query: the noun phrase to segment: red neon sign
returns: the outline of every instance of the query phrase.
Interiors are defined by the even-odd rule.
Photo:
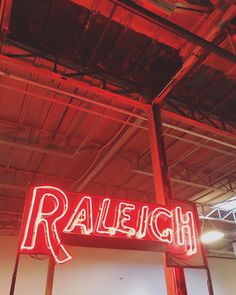
[[[45,254],[52,255],[57,263],[63,263],[72,258],[66,249],[65,244],[73,244],[85,246],[150,250],[173,253],[179,255],[187,257],[193,257],[198,251],[198,240],[194,213],[194,209],[190,206],[185,206],[183,202],[179,205],[173,204],[169,206],[162,206],[146,203],[120,200],[104,197],[98,197],[81,194],[71,193],[65,193],[56,187],[46,186],[30,188],[25,208],[20,239],[20,253],[29,254]]]

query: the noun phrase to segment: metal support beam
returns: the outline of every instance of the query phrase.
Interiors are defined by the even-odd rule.
[[[50,256],[49,258],[48,265],[48,269],[46,285],[45,295],[52,295],[53,285],[54,273],[55,267],[55,263],[53,257]]]
[[[85,96],[83,96],[77,95],[72,93],[70,94],[66,91],[61,90],[57,88],[51,87],[47,85],[30,80],[25,79],[17,76],[5,73],[1,71],[0,70],[0,75],[2,76],[6,76],[19,81],[20,82],[25,82],[36,87],[46,89],[44,90],[50,91],[66,96],[72,97],[78,100],[81,100],[88,103],[92,103],[100,107],[105,108],[108,106],[102,102],[96,101]],[[130,112],[123,109],[121,111],[121,109],[114,106],[110,105],[110,109],[116,112],[118,112],[123,114],[130,115],[135,116],[133,117],[143,118],[143,117],[137,114],[133,114]],[[2,85],[1,83],[1,87],[4,87],[3,83]]]
[[[222,222],[234,224],[236,225],[236,213],[235,209],[229,210],[225,210],[215,207],[206,206],[208,207],[206,211],[201,207],[198,208],[199,217],[200,219],[209,220],[219,221]]]
[[[118,95],[106,90],[93,86],[88,85],[80,81],[69,79],[63,81],[65,87],[71,88],[78,88],[85,91],[85,90],[92,94],[96,94],[101,96],[103,98],[112,99],[117,102],[137,108],[147,112],[150,110],[151,106],[134,100],[123,95]],[[215,135],[218,135],[230,140],[236,140],[236,132],[229,132],[222,129],[216,128],[209,125],[175,113],[165,110],[160,111],[164,117],[177,121],[196,128],[200,130],[209,132]],[[42,77],[47,78],[56,82],[61,82],[63,78],[62,75],[53,73],[45,69],[39,68],[33,65],[7,57],[3,55],[0,55],[0,59],[1,63],[7,64],[14,67],[20,68],[20,70],[33,72],[37,74]],[[55,100],[49,100],[52,102],[59,103],[71,108],[78,109],[77,106],[72,105]],[[63,94],[70,97],[74,97],[73,93],[63,91]],[[57,92],[57,89],[52,87],[49,91]],[[138,115],[138,117],[143,119],[144,121],[146,120],[145,116]],[[25,78],[24,83],[31,83],[31,81]],[[93,103],[95,100],[89,100],[86,98],[87,102]],[[164,123],[163,125],[171,128],[172,126]],[[85,97],[80,96],[77,98],[83,100]],[[13,75],[7,77],[14,79],[14,75]],[[115,111],[122,112],[124,111],[121,109]],[[20,89],[14,88],[15,92]],[[40,95],[38,99],[43,99]],[[129,116],[129,111],[125,113]],[[33,96],[38,97],[38,94]],[[24,81],[21,79],[22,83]],[[103,107],[108,107],[108,105],[106,106]]]
[[[236,139],[236,135],[230,132],[225,131],[191,119],[165,110],[161,112],[167,117],[184,123],[206,131],[210,132],[214,134],[218,134],[229,139]],[[113,120],[119,122],[124,123],[124,120],[122,120],[99,113],[93,112],[85,108],[82,108],[76,105],[60,101],[37,94],[31,93],[31,96],[47,101],[55,103],[70,108],[90,113],[97,116],[102,117]],[[215,138],[198,133],[187,129],[182,127],[178,127],[168,123],[163,123],[163,126],[180,131],[184,133],[188,133],[188,134],[202,138],[231,148],[236,149],[236,147],[234,144],[228,143],[222,140],[215,139]],[[15,80],[31,84],[32,80],[26,80],[14,75],[7,76]],[[0,87],[4,87],[4,88],[22,93],[25,93],[25,91],[14,87],[10,87],[6,85],[0,84]],[[127,122],[128,125],[137,127],[138,128],[146,130],[146,127],[129,122]],[[130,112],[125,114],[134,116],[146,121],[146,117],[135,114],[133,114]],[[75,97],[73,93],[66,92],[66,95],[70,97]],[[41,88],[44,88],[44,85],[38,83],[38,87],[40,85]],[[57,89],[50,89],[50,91],[58,92]],[[107,105],[103,107],[111,108]],[[83,100],[83,98],[81,95],[80,99]],[[122,112],[122,110],[119,111]]]
[[[158,15],[131,1],[127,2],[126,0],[111,0],[118,4],[122,7],[143,18],[155,23],[168,31],[173,33],[211,52],[232,62],[236,64],[236,56],[233,54],[200,37],[197,35],[181,27]]]
[[[154,180],[156,195],[156,199],[157,203],[162,204],[168,204],[172,198],[172,194],[171,189],[169,172],[164,143],[164,135],[162,129],[162,124],[160,116],[160,111],[158,106],[154,105],[152,110],[149,114],[148,120],[149,126],[149,131],[151,152],[153,167],[154,176]],[[166,258],[165,260],[165,268],[166,282],[168,295],[187,295],[187,290],[185,281],[184,272],[182,268],[172,268],[166,266]]]
[[[64,106],[68,108],[71,108],[75,110],[85,112],[106,119],[112,120],[116,122],[124,123],[124,120],[118,118],[114,116],[106,115],[101,112],[98,112],[91,109],[85,107],[81,107],[81,106],[77,104],[73,104],[69,102],[66,102],[52,98],[48,97],[48,96],[36,94],[34,93],[30,93],[30,96],[46,101]],[[17,76],[11,75],[5,75],[8,76],[8,77],[20,82],[27,83],[31,85],[37,86],[40,88],[44,88],[55,93],[61,94],[69,97],[70,98],[76,98],[82,101],[83,101],[87,98],[84,96],[78,96],[74,94],[64,91],[63,92],[58,89],[54,88],[49,89],[48,85],[45,88],[44,84],[37,83],[30,80],[26,80]],[[0,83],[0,87],[2,87],[9,90],[16,91],[23,94],[27,91],[18,88],[9,86],[5,84]],[[134,123],[128,122],[127,125],[133,126],[146,130],[146,127],[135,125]],[[131,115],[134,117],[142,118],[140,119],[146,120],[145,118],[139,115],[135,114]],[[109,105],[104,105],[104,108],[109,108],[111,111],[112,107],[113,106]],[[121,110],[120,112],[128,115],[130,114],[125,111]],[[91,100],[92,104],[96,105],[95,100]],[[0,71],[0,76],[4,73]]]
[[[71,154],[45,148],[42,147],[37,145],[32,145],[20,143],[14,142],[9,140],[1,139],[0,140],[0,145],[2,145],[9,146],[26,150],[31,151],[33,151],[41,153],[50,154],[55,156],[62,157],[69,159],[73,159],[73,155]]]
[[[12,278],[10,289],[10,291],[9,295],[14,295],[16,282],[18,268],[19,264],[20,255],[18,252],[16,258],[15,262],[14,269],[13,273]]]
[[[203,51],[200,46],[196,46],[191,52],[190,56],[187,58],[181,68],[169,82],[166,86],[154,99],[154,103],[160,104],[165,100],[168,95],[177,84],[182,83],[187,78],[192,75],[207,58],[211,52],[208,50]],[[235,13],[235,8],[228,4],[228,7],[226,4],[223,9],[217,9],[210,14],[207,20],[204,21],[204,25],[198,30],[198,34],[202,36],[207,40],[212,42],[216,46],[222,43],[222,37],[219,38],[217,37],[222,35],[221,28],[226,23],[234,17]],[[188,47],[192,48],[190,44],[184,46],[187,48],[188,53]],[[219,22],[221,22],[221,26],[219,26]]]
[[[209,132],[213,134],[221,136],[230,140],[236,140],[236,131],[235,129],[235,133],[230,132],[217,128],[213,127],[209,125],[190,118],[186,117],[180,115],[166,110],[162,110],[161,112],[163,117],[164,117],[175,120],[175,121],[180,122],[185,124],[196,128],[200,130]]]
[[[22,123],[18,123],[4,119],[0,119],[0,124],[4,125],[4,126],[0,128],[5,130],[5,131],[4,135],[13,134],[13,133],[22,132],[26,132],[30,134],[33,132],[38,133],[40,133],[41,136],[45,137],[49,140],[50,140],[55,136],[55,132],[42,128],[34,127],[29,124]],[[77,136],[72,138],[71,136],[65,136],[67,135],[62,133],[58,132],[56,134],[56,138],[61,140],[59,141],[64,143],[69,142],[70,142],[75,144],[83,141],[83,138]],[[85,142],[92,147],[90,148],[97,147],[95,148],[99,148],[101,147],[101,143],[94,141],[89,140]],[[8,134],[6,130],[10,129]]]
[[[84,82],[78,80],[67,78],[61,73],[55,73],[49,70],[37,67],[36,66],[24,61],[20,61],[13,58],[7,57],[6,55],[0,54],[0,63],[11,65],[12,67],[16,67],[26,73],[31,72],[36,73],[40,78],[41,76],[44,80],[46,77],[56,82],[63,82],[65,88],[77,88],[88,93],[103,97],[109,100],[113,100],[119,103],[123,104],[127,106],[135,107],[138,109],[146,110],[150,109],[150,105],[138,101],[132,98],[126,97],[98,87],[97,86],[89,85]],[[95,101],[86,97],[83,98],[87,100],[85,101],[90,103]],[[114,111],[119,111],[117,107]],[[53,91],[53,86],[51,90]],[[98,105],[101,106],[103,105]]]
[[[236,193],[236,191],[232,190],[222,189],[224,188],[218,188],[211,185],[209,185],[198,183],[191,181],[182,179],[174,178],[176,177],[171,177],[170,180],[172,182],[178,183],[186,185],[195,187],[197,188],[208,189],[212,191],[221,192],[225,193],[232,192]],[[138,169],[134,169],[134,172],[144,175],[153,177],[154,175],[152,172],[144,171]]]
[[[149,129],[151,148],[152,161],[153,165],[154,177],[154,184],[155,184],[157,203],[168,204],[172,198],[172,194],[170,182],[170,177],[168,169],[168,165],[166,156],[164,140],[164,133],[163,135],[161,116],[159,106],[154,105],[152,110],[149,114],[148,121],[149,125]],[[167,290],[169,295],[187,295],[187,290],[185,282],[184,273],[182,268],[170,268],[165,266],[166,280],[167,286]],[[212,295],[214,294],[212,284],[211,277],[209,269],[205,249],[201,244],[203,259],[207,274],[207,278],[209,294]]]
[[[10,0],[2,0],[0,4],[0,40],[1,44],[2,42],[7,36],[9,30],[10,16],[11,16],[12,2],[14,1]],[[2,47],[2,44],[1,45]]]
[[[164,110],[163,113],[165,116],[170,117],[174,119],[188,124],[213,133],[218,133],[223,136],[232,139],[236,139],[236,135],[226,131],[212,127],[208,125],[189,118],[172,113],[168,111]],[[216,139],[209,136],[203,135],[185,128],[178,127],[168,123],[163,123],[163,126],[190,134],[191,135],[206,139],[231,148],[236,149],[236,146],[233,144],[227,143],[221,140]],[[32,93],[31,96],[37,97],[37,98],[52,102],[68,107],[81,110],[87,112],[92,113],[92,112],[74,105],[56,100],[43,96]],[[7,85],[0,84],[0,86],[10,90],[17,91],[24,94],[24,91],[17,88],[7,86]],[[146,121],[145,117],[128,112],[127,115],[131,115],[137,117]],[[119,122],[124,120],[120,120],[96,113],[96,115],[104,116],[104,118],[108,118]],[[142,126],[138,126],[133,123],[128,122],[127,125],[135,126],[142,129],[147,129]],[[18,81],[20,78],[13,75],[9,77]],[[74,97],[74,94],[66,92],[66,95]],[[42,89],[45,85],[37,83]],[[24,81],[25,82],[31,84],[32,81],[28,80]],[[58,92],[57,88],[52,91]],[[85,98],[81,97],[79,98],[82,100]],[[109,107],[108,105],[104,105],[104,107]]]
[[[2,166],[0,166],[0,171],[5,175],[9,174],[10,175],[14,175],[18,174],[30,180],[31,179],[36,179],[34,178],[41,179],[46,179],[51,181],[63,183],[67,183],[69,184],[73,182],[73,179],[71,178],[61,177],[54,175],[37,172],[27,171],[27,170],[11,168]]]

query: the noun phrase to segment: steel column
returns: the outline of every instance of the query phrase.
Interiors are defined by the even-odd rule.
[[[47,280],[46,284],[45,295],[52,295],[53,283],[54,276],[55,264],[53,257],[50,256],[49,258],[48,267]]]
[[[11,14],[12,4],[12,0],[2,0],[0,4],[0,42],[4,41],[6,39],[9,29],[10,18]],[[2,48],[2,43],[1,46]]]
[[[12,279],[10,288],[10,292],[9,295],[14,295],[15,288],[16,282],[17,274],[19,263],[20,254],[18,252],[17,255],[14,268]]]
[[[153,105],[152,109],[148,115],[149,131],[151,151],[153,170],[154,176],[154,180],[156,195],[156,199],[157,203],[165,205],[169,203],[172,198],[170,179],[167,160],[166,155],[164,141],[164,136],[161,119],[159,106]],[[166,266],[166,258],[165,260],[165,272],[167,289],[168,295],[187,295],[186,283],[185,282],[184,272],[182,268],[174,268]]]
[[[14,269],[11,282],[10,291],[9,295],[14,295],[16,282],[18,269],[20,257],[20,250],[19,252],[20,246],[18,241],[17,253],[15,262]],[[25,204],[24,207],[23,213],[24,215],[25,208]],[[21,226],[22,228],[22,224],[21,222]],[[27,192],[28,194],[28,189]],[[21,233],[21,230],[20,231]]]
[[[208,263],[206,252],[204,245],[201,243],[200,243],[202,254],[203,259],[205,268],[206,269],[207,279],[207,284],[209,295],[214,295],[213,287],[212,282],[211,276]],[[200,223],[198,223],[198,231],[200,234],[201,230],[200,227]],[[198,215],[198,212],[196,206],[195,209],[195,214]]]

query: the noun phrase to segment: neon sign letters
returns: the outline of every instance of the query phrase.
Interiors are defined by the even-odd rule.
[[[185,207],[185,203],[172,204],[169,206],[162,206],[146,203],[118,200],[114,198],[92,196],[73,193],[65,193],[61,190],[55,187],[49,186],[40,186],[30,188],[25,208],[20,239],[20,253],[25,254],[45,254],[52,255],[57,263],[64,263],[72,258],[64,245],[69,244],[97,247],[120,248],[161,251],[173,253],[187,257],[193,257],[198,251],[196,224],[193,208],[189,205]]]

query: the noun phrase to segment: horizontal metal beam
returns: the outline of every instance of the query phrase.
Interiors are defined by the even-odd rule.
[[[108,98],[123,104],[129,105],[138,109],[141,109],[146,112],[150,111],[151,105],[138,102],[134,100],[123,95],[118,95],[106,90],[93,86],[87,84],[73,79],[63,80],[63,75],[53,73],[45,69],[34,66],[27,63],[12,59],[0,54],[0,62],[8,64],[13,66],[19,68],[24,71],[29,71],[40,75],[45,78],[46,77],[51,80],[58,82],[63,82],[65,86],[81,89],[92,93],[97,95],[101,95],[102,98]],[[187,117],[182,116],[178,114],[162,109],[161,114],[165,117],[172,119],[176,121],[181,122],[187,125],[192,126],[204,131],[207,131],[215,135],[219,135],[228,139],[232,140],[236,139],[236,129],[235,133],[224,131],[226,130],[216,128],[209,125]],[[145,121],[148,119],[144,116],[139,116],[140,117]],[[72,93],[67,92],[67,95],[73,97]],[[30,83],[30,80],[26,79],[25,83]],[[14,90],[18,91],[17,89]],[[13,76],[10,77],[13,78]]]
[[[204,148],[212,151],[215,152],[226,155],[227,156],[234,158],[236,158],[236,153],[230,152],[228,152],[222,149],[216,148],[206,144],[198,142],[198,141],[191,140],[187,139],[184,137],[174,135],[170,133],[164,132],[165,137],[166,137],[179,140],[180,141],[188,143],[192,145],[198,146],[200,148]]]
[[[179,121],[180,120],[183,122],[199,127],[199,128],[214,132],[214,134],[217,132],[226,137],[235,138],[236,140],[236,135],[230,133],[210,126],[206,124],[202,123],[196,121],[170,112],[165,110],[162,111],[164,116],[170,117]],[[224,145],[231,148],[236,149],[235,145],[228,143],[222,141],[205,135],[199,134],[196,132],[181,127],[175,126],[172,124],[167,123],[163,123],[163,126],[180,131],[215,142],[221,145]],[[79,108],[81,107],[76,106],[60,101],[40,95],[32,93],[31,95],[40,99],[50,101],[69,107],[83,110],[83,111],[91,113],[91,111],[84,109]],[[27,83],[31,84],[36,82],[28,80],[20,78],[18,76],[6,74],[8,76],[13,79]],[[2,84],[0,86],[10,90],[11,89],[20,92],[24,92],[24,90]],[[130,113],[133,117],[137,117],[145,121],[147,120],[146,117]],[[74,94],[63,91],[63,93],[74,98]],[[106,118],[118,121],[123,121],[117,119],[104,116]],[[53,89],[49,89],[57,93],[61,90]],[[147,128],[143,126],[137,125],[138,128],[147,129]],[[36,83],[38,86],[44,88],[43,84]],[[136,126],[135,124],[127,122],[127,124],[132,126]],[[1,72],[2,76],[5,73]],[[110,107],[107,104],[106,107]],[[98,115],[103,115],[101,114],[95,114]],[[48,86],[44,86],[46,87],[48,88]]]
[[[3,189],[11,190],[22,191],[26,191],[27,189],[27,187],[25,186],[21,186],[12,184],[8,184],[0,183],[0,188]]]
[[[216,134],[216,133],[221,135],[228,139],[236,139],[236,135],[216,128],[203,123],[198,122],[194,120],[176,114],[165,110],[163,110],[162,113],[165,116],[192,126],[195,126],[200,129],[206,131]],[[236,145],[225,141],[216,139],[213,137],[208,135],[204,135],[186,128],[176,126],[172,124],[166,123],[162,123],[165,127],[179,131],[210,141],[217,143],[217,144],[229,147],[236,150]],[[9,141],[9,146],[18,145],[23,148],[31,149],[37,151],[56,155],[70,158],[74,158],[75,154],[71,155],[66,153],[52,150],[48,150],[47,148],[40,147],[32,145],[26,145],[15,143]],[[74,109],[78,109],[78,105],[73,105],[65,102],[32,93],[31,96],[44,100],[54,102],[61,105]],[[0,86],[10,90],[17,91],[21,93],[25,93],[27,91],[12,87],[2,84]],[[146,130],[147,130],[147,127],[128,122],[122,121],[121,119],[122,123]],[[221,152],[219,149],[212,147],[208,148],[213,150]],[[29,130],[29,126],[23,126],[21,123],[20,127],[25,128]],[[233,156],[233,154],[229,152],[223,152],[231,156]],[[18,127],[17,123],[14,123],[14,127]],[[41,131],[40,130],[33,128],[33,130]],[[102,114],[97,114],[98,116],[102,116]],[[0,122],[5,123],[2,119]],[[145,121],[145,117],[141,117]],[[166,133],[166,136],[169,136],[168,133]],[[2,139],[2,142],[6,139]],[[181,137],[178,138],[181,140]],[[86,109],[84,111],[88,111]],[[5,141],[8,142],[8,140]],[[198,145],[198,143],[195,144]],[[175,135],[170,135],[171,136]]]
[[[236,191],[232,190],[225,190],[227,189],[218,188],[213,186],[202,184],[197,183],[190,181],[185,180],[172,177],[171,176],[171,181],[173,181],[173,182],[182,184],[191,186],[204,189],[212,189],[212,190],[226,193],[231,192],[236,193]]]
[[[180,81],[183,81],[183,78],[187,77],[188,73],[192,75],[207,58],[210,52],[206,51],[202,52],[201,47],[197,46],[192,51],[191,46],[188,42],[181,51],[190,52],[192,53],[188,57],[184,62],[184,63],[180,69],[172,78],[161,92],[154,98],[153,103],[160,104],[166,99],[168,95]],[[204,24],[198,29],[197,33],[207,40],[212,42],[216,42],[218,46],[220,45],[222,41],[221,38],[216,41],[217,36],[221,34],[221,28],[218,23],[221,22],[221,26],[229,22],[235,15],[235,8],[228,3],[222,10],[217,9],[212,12],[207,19],[208,20],[204,19]],[[227,36],[225,33],[225,39]]]
[[[9,173],[9,174],[11,173],[15,175],[18,174],[28,176],[33,178],[37,177],[40,178],[44,178],[48,180],[50,179],[53,180],[62,182],[66,182],[71,183],[75,180],[71,178],[62,177],[49,174],[42,173],[38,172],[27,171],[25,170],[12,168],[1,166],[0,167],[0,171],[4,172],[4,176],[5,175]]]
[[[39,153],[50,154],[55,156],[62,157],[69,159],[73,159],[73,155],[71,154],[50,149],[41,147],[42,146],[19,143],[4,139],[0,139],[0,145],[3,145],[17,148],[21,148],[25,150],[39,152]]]
[[[210,189],[214,191],[224,192],[225,193],[232,192],[236,193],[236,191],[223,189],[208,185],[197,183],[190,181],[185,180],[176,178],[175,177],[171,177],[170,180],[173,182],[182,184],[199,188],[206,189]],[[153,173],[137,169],[134,169],[133,171],[139,174],[148,176],[153,177]]]
[[[0,54],[0,62],[4,64],[8,64],[14,67],[19,68],[24,72],[29,73],[27,72],[32,72],[40,76],[44,79],[46,77],[53,81],[63,83],[64,86],[69,88],[82,90],[94,95],[103,97],[109,100],[113,100],[124,105],[134,107],[140,110],[148,110],[151,106],[142,102],[140,102],[132,98],[127,97],[119,94],[114,93],[108,90],[103,89],[96,86],[90,85],[84,82],[77,80],[68,78],[63,75],[63,73],[55,73],[49,70],[42,68],[36,67],[36,66],[24,61],[20,61],[13,58],[7,57],[6,55]],[[94,100],[87,97],[86,100],[88,102],[95,102]],[[117,106],[116,111],[121,110]]]
[[[55,99],[49,97],[45,95],[41,95],[34,93],[30,93],[30,96],[43,100],[53,103],[61,105],[65,107],[74,109],[75,110],[84,112],[96,116],[106,119],[121,123],[124,123],[125,121],[124,119],[120,119],[114,116],[107,115],[101,112],[95,111],[89,108],[84,107],[60,100]],[[0,71],[0,76],[3,75],[7,76],[17,81],[22,82],[33,85],[36,83],[33,81],[18,77],[18,76],[6,74]],[[9,86],[5,84],[0,83],[0,87],[7,88],[5,89],[16,91],[23,94],[26,93],[26,90],[23,90],[16,87]],[[142,129],[146,130],[147,128],[143,126],[135,125],[135,124],[131,122],[127,122],[127,126],[128,125]],[[73,93],[62,91],[66,93],[66,96],[75,98],[73,97],[77,96]],[[47,89],[50,91],[60,94],[62,92],[61,91],[54,88],[51,88],[51,90]],[[145,121],[146,119],[147,118],[137,115],[141,119]],[[37,83],[42,86],[40,87],[44,89],[44,84],[41,84]],[[111,107],[108,105],[106,105],[106,108],[108,109]],[[80,96],[80,98],[83,102],[83,96]],[[138,117],[133,113],[132,118],[133,117]]]
[[[150,193],[146,193],[148,192],[144,190],[143,191],[138,189],[139,188],[131,188],[124,186],[119,186],[111,184],[106,184],[94,182],[92,182],[91,185],[97,186],[106,191],[106,188],[111,196],[112,195],[114,194],[114,190],[116,192],[123,191],[128,193],[131,192],[133,197],[136,194],[142,194],[143,196],[150,197],[154,197],[155,195],[155,193],[154,192]],[[113,193],[110,193],[109,190],[113,190]]]
[[[232,62],[236,64],[236,56],[233,54],[217,46],[213,43],[208,41],[193,33],[185,29],[154,13],[135,3],[131,1],[127,2],[126,0],[111,0],[115,3],[126,9],[136,15],[155,23],[168,31],[173,33],[211,52]]]
[[[8,195],[2,195],[1,193],[0,198],[0,200],[9,201],[9,200],[12,201],[24,201],[25,199],[21,197],[10,196]]]
[[[204,130],[210,131],[215,134],[216,133],[228,138],[236,140],[236,135],[213,127],[203,123],[198,122],[198,121],[187,118],[165,110],[163,110],[162,113],[165,116],[197,127]],[[231,148],[236,149],[236,145],[230,143],[224,142],[226,141],[216,139],[212,137],[200,134],[191,130],[181,127],[176,126],[172,124],[167,123],[163,123],[163,126],[183,132],[198,137],[209,140],[214,142]],[[103,114],[93,112],[84,108],[79,107],[79,106],[68,103],[44,96],[32,93],[30,95],[37,98],[65,106],[71,108],[94,114],[98,116],[102,116],[105,118],[113,120],[120,122],[125,123],[125,121],[107,116]],[[4,87],[4,88],[22,93],[25,93],[25,90],[22,90],[15,87],[11,87],[4,84],[0,84],[0,87]],[[147,127],[128,122],[125,124],[132,126],[146,130],[147,130]],[[8,78],[9,77],[18,81],[22,81],[22,79],[17,76],[8,74]],[[138,116],[139,119],[145,120],[146,122],[147,118],[143,116]],[[23,81],[23,82],[31,84],[32,81],[23,79]],[[73,94],[67,92],[67,96],[73,97]],[[57,92],[57,88],[51,91]],[[131,113],[135,118],[135,114]],[[43,84],[39,84],[43,87]],[[106,106],[109,107],[109,105]],[[1,71],[0,74],[1,76]]]
[[[32,126],[29,124],[22,123],[18,122],[14,122],[9,120],[3,119],[0,118],[0,124],[5,125],[3,129],[5,130],[7,128],[12,128],[16,133],[21,132],[29,132],[29,133],[33,132],[40,133],[43,137],[45,136],[50,138],[51,137],[55,136],[55,133],[52,131],[33,126]],[[71,137],[66,135],[59,132],[56,133],[56,134],[56,138],[61,140],[60,141],[66,142],[71,141],[72,138]],[[89,140],[91,141],[86,142],[90,145],[96,147],[101,147],[101,144],[97,142],[93,141]],[[84,140],[82,138],[75,136],[77,137],[73,137],[73,141],[75,142]],[[8,134],[6,130],[4,134]],[[10,133],[13,133],[11,130]]]
[[[187,117],[171,112],[167,110],[162,109],[162,116],[167,118],[175,120],[175,121],[183,123],[190,126],[194,127],[198,129],[212,133],[212,134],[221,136],[230,140],[236,140],[236,131],[235,129],[235,133],[230,132],[217,128],[213,127],[209,125]]]
[[[185,124],[196,127],[198,129],[209,132],[215,135],[219,135],[225,138],[232,140],[236,140],[236,134],[235,134],[218,129],[208,125],[186,117],[178,115],[174,113],[164,110],[162,110],[162,114],[166,117]],[[164,126],[173,129],[187,133],[192,135],[195,136],[215,142],[218,144],[229,147],[235,149],[236,147],[233,143],[229,143],[221,139],[220,140],[216,139],[211,136],[202,135],[197,132],[190,130],[186,128],[178,127],[173,124],[165,123],[163,123]],[[71,105],[71,104],[56,100],[55,100],[51,101],[56,103],[61,104],[62,104],[66,107],[75,108],[77,109],[77,106]],[[30,95],[37,97],[39,96],[40,99],[46,99],[34,93]],[[139,125],[135,126],[139,128],[147,129],[147,127]],[[145,116],[143,117],[141,116],[144,121],[146,120]],[[66,93],[69,97],[72,93]],[[23,90],[15,89],[17,91],[21,91]],[[29,82],[30,81],[26,80],[25,83]],[[49,101],[53,100],[50,98],[46,98],[51,100]],[[130,123],[134,126],[136,124]],[[3,86],[8,87],[7,85],[3,85]],[[32,68],[36,68],[33,65]],[[123,120],[121,122],[125,123]],[[11,78],[13,77],[11,74]],[[89,86],[87,86],[88,88],[89,90]],[[129,122],[126,124],[130,124]],[[43,152],[42,149],[41,152]],[[23,147],[25,146],[20,146]]]

